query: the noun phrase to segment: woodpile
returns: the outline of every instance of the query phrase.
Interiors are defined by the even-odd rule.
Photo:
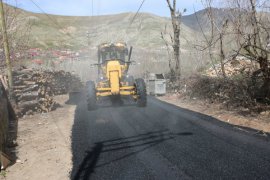
[[[56,95],[66,94],[74,89],[74,83],[77,88],[77,90],[81,88],[81,82],[79,78],[72,74],[68,72],[60,71],[45,71],[23,68],[21,68],[13,71],[13,85],[14,83],[13,90],[15,99],[18,106],[17,110],[17,114],[19,117],[27,114],[32,114],[36,112],[40,113],[49,112],[53,110],[57,107],[57,103],[55,102],[53,97]]]
[[[250,75],[259,68],[259,64],[257,62],[251,61],[242,57],[237,57],[237,58],[233,60],[229,60],[224,64],[224,68],[225,72],[228,77],[240,75]],[[222,76],[222,72],[220,64],[219,64],[215,66],[215,69],[212,67],[207,70],[206,70],[205,74],[210,77],[220,77]]]

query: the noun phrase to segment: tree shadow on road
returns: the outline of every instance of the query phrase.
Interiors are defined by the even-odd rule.
[[[81,179],[86,180],[90,178],[95,169],[104,167],[105,166],[137,154],[142,152],[157,145],[166,141],[174,139],[178,136],[190,136],[194,134],[191,132],[172,133],[167,129],[162,129],[164,130],[153,131],[133,136],[128,137],[111,139],[103,141],[95,142],[91,148],[86,149],[84,153],[86,155],[82,158],[81,162],[73,162],[73,170],[71,176],[73,180],[77,180]],[[112,153],[114,154],[123,150],[126,150],[129,149],[127,152],[113,158],[100,163],[98,162],[100,157],[103,153]],[[77,151],[73,152],[73,156],[76,156]]]

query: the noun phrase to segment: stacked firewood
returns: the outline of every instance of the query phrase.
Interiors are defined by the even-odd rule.
[[[36,112],[42,113],[45,112],[49,112],[53,110],[57,107],[57,103],[54,101],[53,96],[58,95],[65,94],[72,91],[72,87],[73,83],[71,82],[77,82],[80,86],[81,82],[80,79],[74,75],[68,72],[60,71],[45,71],[23,68],[13,71],[13,90],[16,101],[18,105],[17,115],[21,116],[25,114],[32,114]]]
[[[259,68],[259,64],[253,61],[247,60],[249,59],[244,59],[239,57],[234,60],[228,60],[224,65],[224,69],[227,77],[230,77],[240,75],[250,75]],[[205,74],[208,76],[213,77],[222,76],[222,70],[220,65],[216,65],[214,70],[214,68],[212,67],[207,70],[206,70]]]

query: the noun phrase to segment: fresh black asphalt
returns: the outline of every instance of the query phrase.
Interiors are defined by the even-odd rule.
[[[269,139],[261,136],[254,130],[230,125],[206,115],[180,108],[160,101],[153,97],[149,97],[147,107],[143,108],[137,107],[134,103],[126,102],[122,105],[113,106],[101,104],[97,110],[87,112],[85,99],[83,98],[78,102],[74,119],[74,124],[72,130],[72,143],[73,167],[71,173],[71,179],[77,180],[80,179],[120,180],[147,179],[167,180],[182,179],[241,179],[245,180],[252,179],[270,179],[270,143]]]

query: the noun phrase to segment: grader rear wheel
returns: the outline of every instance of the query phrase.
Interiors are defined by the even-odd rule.
[[[146,87],[145,83],[143,79],[139,78],[140,79],[136,79],[135,82],[136,90],[138,97],[137,101],[137,105],[140,107],[145,107],[147,103],[147,100]]]

